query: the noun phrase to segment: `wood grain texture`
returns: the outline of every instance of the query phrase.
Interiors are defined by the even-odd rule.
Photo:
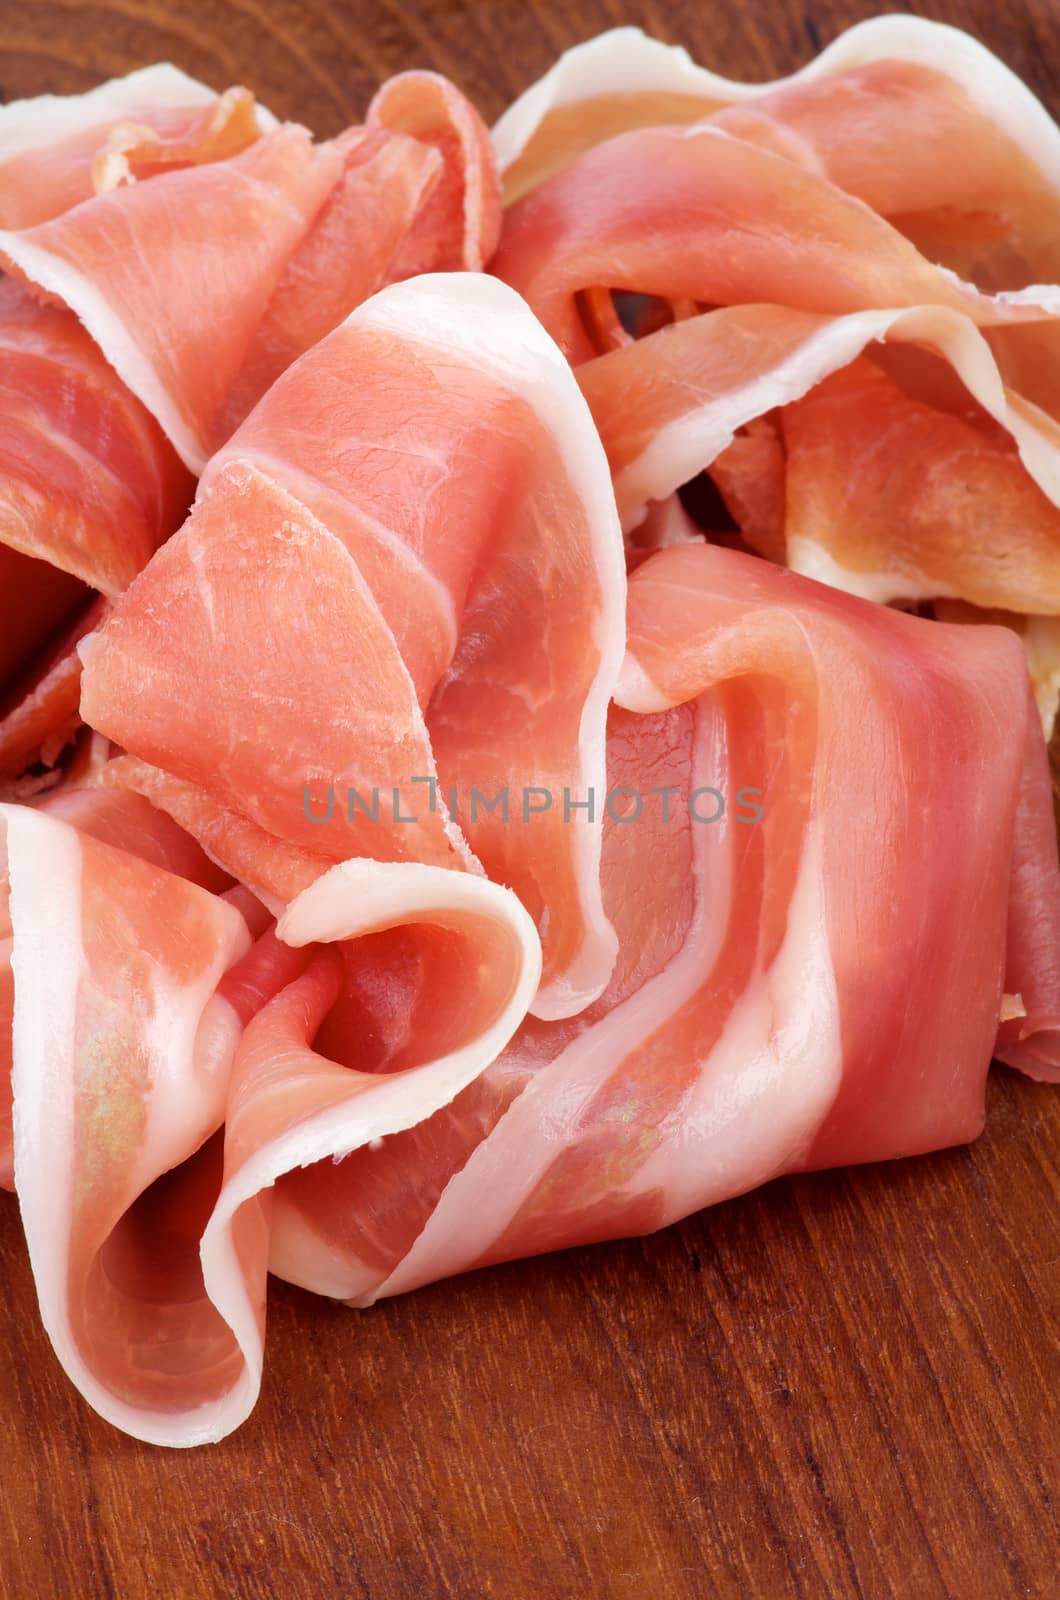
[[[124,1438],[94,1416],[67,1385],[40,1329],[14,1200],[0,1195],[0,1457],[0,1595],[11,1600],[349,1596],[369,1600],[566,1600],[788,1600],[1052,1600],[1056,1595],[1058,1444],[1058,1178],[1060,1096],[999,1070],[991,1086],[988,1131],[974,1148],[889,1166],[782,1181],[654,1237],[485,1272],[356,1314],[279,1285],[272,1291],[265,1390],[253,1419],[229,1442],[193,1454],[163,1453]],[[431,65],[452,75],[491,119],[567,45],[621,21],[636,21],[727,73],[758,79],[793,69],[847,24],[882,8],[852,0],[707,2],[703,0],[406,0],[337,4],[321,0],[122,0],[24,5],[0,5],[0,94],[70,91],[163,57],[220,86],[243,80],[277,111],[329,134],[358,115],[379,79],[408,65]],[[969,27],[1060,110],[1058,0],[940,0],[908,9]]]

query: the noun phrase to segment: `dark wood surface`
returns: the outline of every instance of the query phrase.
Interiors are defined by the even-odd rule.
[[[351,1596],[359,1600],[780,1599],[1054,1600],[1058,1541],[1057,1179],[1060,1095],[999,1070],[991,1084],[989,1130],[975,1147],[890,1166],[782,1181],[657,1236],[482,1273],[356,1314],[280,1285],[272,1291],[265,1390],[251,1422],[220,1447],[165,1454],[124,1438],[94,1416],[67,1385],[40,1329],[14,1200],[0,1196],[0,1594],[22,1600]],[[755,79],[792,69],[847,24],[882,8],[855,0],[576,0],[382,0],[333,5],[324,0],[118,0],[28,5],[0,3],[0,94],[72,91],[154,59],[169,58],[219,87],[243,80],[277,111],[330,133],[358,115],[379,79],[409,65],[430,65],[452,74],[491,119],[567,45],[626,19],[684,44],[717,69]],[[909,9],[971,28],[1060,111],[1059,0],[941,0]]]

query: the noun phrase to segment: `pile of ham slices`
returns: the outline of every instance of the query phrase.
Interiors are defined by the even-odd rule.
[[[783,1173],[926,1152],[977,1136],[991,1056],[1038,1078],[1060,1077],[1060,885],[1047,748],[1060,691],[1060,262],[1060,130],[1009,71],[964,34],[897,16],[856,27],[794,77],[766,87],[726,82],[630,28],[572,50],[488,132],[461,93],[433,73],[408,72],[381,87],[362,124],[326,142],[271,116],[241,87],[220,94],[163,65],[73,96],[0,107],[0,1179],[17,1194],[45,1327],[68,1375],[100,1414],[139,1439],[179,1446],[217,1440],[248,1416],[262,1377],[267,1273],[356,1305],[503,1259],[656,1229]]]

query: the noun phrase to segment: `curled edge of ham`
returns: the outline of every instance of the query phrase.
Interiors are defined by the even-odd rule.
[[[577,753],[580,779],[587,790],[600,789],[606,764],[606,712],[624,657],[625,572],[608,467],[594,426],[565,359],[515,290],[490,276],[468,274],[430,274],[386,288],[350,315],[345,326],[374,328],[460,358],[507,385],[529,404],[554,442],[586,509],[603,602],[594,623],[600,663],[584,700]],[[574,865],[585,925],[576,962],[544,984],[529,1009],[539,1018],[553,1019],[574,1014],[603,992],[614,963],[618,941],[604,910],[600,886],[600,839],[596,829],[578,835]]]
[[[129,119],[148,110],[206,107],[221,99],[217,92],[170,63],[158,63],[103,82],[80,95],[44,95],[9,101],[0,108],[0,161],[44,147],[98,125]],[[265,133],[278,125],[273,113],[259,104],[256,108],[260,130]]]
[[[493,955],[505,941],[511,977],[508,993],[470,1038],[450,1053],[404,1071],[366,1081],[365,1075],[346,1073],[350,1087],[322,1110],[292,1125],[281,1116],[277,1134],[255,1148],[227,1175],[202,1241],[201,1254],[206,1291],[234,1333],[245,1364],[235,1387],[199,1418],[184,1419],[180,1444],[206,1442],[237,1426],[252,1409],[260,1386],[263,1352],[263,1328],[256,1309],[256,1290],[236,1241],[239,1212],[253,1205],[285,1172],[330,1158],[339,1161],[365,1145],[416,1125],[452,1101],[504,1049],[525,1015],[540,978],[540,945],[531,919],[513,893],[484,879],[435,867],[353,860],[334,867],[291,903],[277,925],[278,936],[292,946],[349,939],[404,923],[468,923],[470,941],[489,933]],[[267,1034],[271,1014],[267,1007],[251,1026]],[[254,1265],[263,1282],[267,1263],[263,1252]],[[282,1009],[283,993],[272,1004]],[[274,1085],[266,1082],[264,1100]]]
[[[642,523],[652,502],[663,500],[715,460],[731,443],[737,429],[774,408],[802,398],[823,379],[853,361],[872,343],[888,342],[918,345],[941,356],[984,410],[1011,435],[1028,474],[1054,504],[1060,505],[1060,434],[1051,419],[1027,401],[1013,397],[1005,388],[990,346],[969,318],[945,307],[925,306],[906,309],[867,310],[831,319],[822,317],[807,337],[794,343],[781,360],[764,368],[728,391],[696,405],[693,397],[683,412],[662,422],[644,450],[616,470],[615,489],[623,528],[628,531]],[[837,563],[826,547],[808,539],[790,541],[787,562],[791,569],[864,598],[882,602],[939,594],[938,585],[899,584],[885,571],[853,572]],[[592,385],[607,374],[608,354],[580,369],[579,378],[592,404]],[[691,324],[681,324],[652,337],[683,338]],[[647,360],[651,340],[637,346]]]
[[[1008,67],[968,33],[948,25],[905,15],[887,15],[865,20],[842,33],[811,61],[791,75],[755,84],[730,80],[696,64],[683,47],[663,44],[634,27],[615,28],[565,52],[546,74],[526,90],[503,114],[493,128],[494,147],[502,175],[527,151],[551,112],[610,95],[667,94],[704,99],[708,113],[720,105],[733,105],[794,84],[825,78],[878,60],[892,59],[933,69],[956,81],[992,120],[1027,153],[1047,181],[1060,190],[1060,131],[1036,97]]]
[[[75,1261],[78,1199],[72,1190],[77,1142],[79,982],[100,979],[84,947],[81,925],[83,882],[98,846],[68,824],[26,807],[0,807],[9,860],[16,993],[13,1026],[15,1176],[42,1318],[60,1362],[78,1389],[103,1417],[144,1442],[185,1447],[218,1440],[245,1419],[257,1399],[263,1359],[266,1246],[249,1261],[236,1247],[232,1227],[241,1208],[261,1196],[288,1169],[326,1158],[340,1159],[368,1142],[412,1126],[448,1103],[503,1049],[523,1018],[540,977],[540,945],[532,921],[512,893],[481,878],[440,868],[356,860],[337,865],[290,903],[276,932],[290,948],[361,936],[399,925],[433,922],[489,952],[509,978],[503,994],[487,995],[471,1035],[447,1055],[377,1080],[333,1068],[351,1087],[323,1111],[283,1122],[282,1132],[228,1173],[200,1246],[205,1295],[227,1324],[241,1358],[237,1378],[197,1406],[152,1407],[129,1398],[102,1374],[76,1334],[70,1284],[92,1264]],[[157,1002],[154,1016],[125,1015],[131,1033],[118,1037],[137,1061],[151,1063],[144,1141],[118,1179],[132,1200],[194,1153],[225,1118],[231,1071],[238,1070],[241,1031],[239,1010],[217,985],[249,949],[250,935],[241,910],[188,882],[161,874],[213,920],[215,947],[192,981],[172,982],[149,958],[151,990]],[[250,1026],[269,1029],[271,1012],[267,1004]],[[117,1079],[104,1079],[108,1095],[122,1091],[120,1064]],[[104,1332],[101,1360],[129,1354],[107,1349]]]

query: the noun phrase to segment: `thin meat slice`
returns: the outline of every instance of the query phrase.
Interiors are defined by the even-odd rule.
[[[136,1438],[188,1446],[219,1438],[248,1415],[260,1381],[272,1186],[288,1168],[323,1158],[335,1159],[428,1117],[463,1089],[507,1043],[538,984],[541,954],[532,924],[511,892],[468,874],[424,867],[351,861],[320,878],[251,949],[244,920],[232,903],[28,808],[5,808],[15,946],[15,1175],[45,1324],[68,1374],[100,1413]],[[404,939],[417,954],[412,1011],[432,1014],[433,1028],[415,1028],[402,1059],[387,1071],[338,1062],[313,1051],[313,1039],[342,987],[343,951],[385,979],[387,940]],[[407,983],[391,989],[391,1017],[410,997]],[[51,877],[47,896],[39,895],[41,874]],[[35,959],[47,939],[51,961]]]
[[[82,640],[104,622],[108,604],[99,596],[85,604],[66,625],[50,636],[22,669],[0,690],[0,780],[16,780],[36,763],[53,768],[59,755],[82,726],[79,713],[81,666],[78,650]]]
[[[36,289],[75,310],[123,381],[153,414],[192,471],[202,469],[214,422],[249,350],[258,324],[289,260],[341,172],[341,156],[333,145],[316,147],[305,129],[284,125],[229,160],[175,170],[104,192],[49,221],[24,230],[0,232],[0,259]]]
[[[497,247],[501,226],[500,183],[489,134],[473,106],[446,78],[433,72],[409,71],[389,79],[377,92],[367,112],[366,126],[412,137],[425,149],[435,149],[442,161],[439,178],[411,226],[402,252],[395,263],[394,276],[407,277],[426,272],[462,269],[481,272]]]
[[[595,351],[579,315],[578,295],[595,287],[717,305],[770,302],[801,310],[836,314],[928,304],[960,311],[985,324],[1039,321],[1060,306],[1060,293],[1050,289],[990,298],[929,262],[893,227],[824,178],[706,123],[684,128],[658,128],[623,134],[587,152],[508,209],[502,241],[491,269],[520,291],[573,362],[583,360]]]
[[[444,77],[428,72],[408,72],[386,82],[373,100],[364,125],[351,128],[333,142],[342,159],[342,171],[302,242],[291,257],[259,325],[253,343],[213,431],[214,443],[222,443],[287,366],[341,323],[352,310],[384,286],[425,271],[481,270],[496,246],[500,228],[499,182],[487,131],[474,108]]]
[[[0,288],[0,540],[7,548],[43,562],[107,596],[121,592],[180,521],[191,497],[192,481],[152,417],[121,380],[75,317],[58,307],[40,304],[17,282],[5,281]],[[17,591],[5,582],[1,606]]]
[[[654,1229],[787,1170],[905,1155],[972,1139],[982,1126],[984,1085],[1000,1014],[1006,970],[1006,908],[1021,822],[1028,705],[1021,651],[1008,629],[946,627],[861,602],[750,557],[704,545],[660,551],[636,570],[630,584],[630,657],[610,723],[610,787],[625,794],[605,825],[604,885],[621,950],[608,993],[576,1020],[526,1023],[502,1058],[454,1105],[414,1132],[296,1190],[305,1224],[321,1216],[329,1240],[369,1238],[374,1250],[334,1291],[362,1302],[497,1260]],[[1053,893],[1048,854],[1029,848],[1025,857],[1040,889]],[[414,1226],[382,1226],[411,1208]]]
[[[434,772],[428,742],[411,681],[371,592],[340,539],[274,476],[245,460],[217,458],[185,526],[148,567],[104,628],[87,642],[81,708],[87,722],[183,787],[177,818],[269,903],[286,901],[332,864],[358,853],[447,864],[460,858],[444,814],[428,811],[426,789],[415,814],[402,805],[402,789],[411,807],[418,795],[408,775]],[[167,807],[173,786],[162,782],[146,789],[152,800]]]
[[[81,95],[40,97],[9,102],[0,108],[0,228],[28,229],[62,214],[113,184],[172,163],[219,159],[243,147],[276,122],[266,110],[255,108],[245,89],[220,95],[169,64],[159,64],[104,83]]]
[[[914,399],[874,363],[863,358],[826,379],[806,397],[784,408],[782,424],[786,456],[786,533],[789,564],[884,600],[953,595],[979,606],[1050,615],[1060,614],[1060,512],[1025,471],[1011,437],[988,416],[951,414]]]
[[[409,137],[356,127],[334,141],[342,159],[341,172],[305,236],[291,256],[261,318],[248,351],[210,433],[214,444],[221,445],[290,363],[338,326],[355,307],[401,273],[399,263],[409,232],[429,196],[438,185],[443,163],[438,151]]]
[[[832,318],[779,306],[729,306],[676,324],[579,367],[578,377],[609,455],[621,517],[627,529],[642,523],[649,504],[664,500],[703,469],[714,471],[746,540],[762,553],[810,575],[876,600],[956,597],[981,606],[1048,614],[1060,608],[1060,432],[1052,419],[1005,388],[990,346],[968,318],[934,306]],[[775,421],[750,442],[736,436],[761,418]]]
[[[88,193],[70,194],[68,207],[0,230],[0,261],[41,294],[75,311],[121,377],[152,412],[191,470],[198,471],[285,366],[338,325],[352,308],[388,282],[425,270],[482,267],[499,233],[499,187],[487,130],[456,88],[432,73],[411,73],[384,87],[371,108],[368,123],[318,146],[303,128],[269,122],[263,132],[248,92],[234,89],[200,107],[195,122],[164,135],[134,121],[116,123],[102,133]]]
[[[182,1342],[211,1362],[215,1332],[187,1298],[188,1273],[196,1258],[180,1236],[194,1213],[174,1214],[171,1231],[145,1237],[136,1204],[155,1181],[195,1151],[220,1122],[240,1019],[217,990],[221,979],[250,943],[239,911],[204,889],[30,807],[2,808],[10,892],[14,983],[13,1060],[15,1182],[44,1324],[67,1373],[100,1412],[127,1427],[145,1402],[167,1410],[175,1380],[171,1350]]]
[[[198,844],[166,815],[135,794],[118,788],[72,788],[43,798],[38,810],[89,837],[219,894],[231,880],[205,856]],[[11,1106],[12,1021],[15,992],[10,960],[13,940],[9,898],[10,882],[6,857],[0,865],[0,1188],[14,1188]]]
[[[1060,1083],[1060,872],[1050,770],[1033,692],[1029,697],[1020,803],[1017,814],[1010,900],[1005,990],[1011,1001],[1007,1016],[1003,1011],[996,1049],[998,1059],[1036,1079]]]
[[[539,983],[540,951],[532,923],[512,893],[475,876],[420,866],[350,861],[331,870],[291,905],[277,927],[280,939],[301,948],[315,941],[326,943],[304,972],[254,1018],[243,1037],[234,1066],[225,1135],[224,1180],[201,1244],[205,1292],[230,1327],[241,1358],[240,1371],[217,1373],[213,1409],[183,1423],[179,1443],[217,1437],[243,1420],[256,1399],[262,1367],[265,1273],[269,1265],[332,1293],[341,1288],[356,1259],[356,1241],[336,1249],[328,1238],[329,1217],[319,1217],[322,1233],[290,1211],[282,1198],[285,1175],[319,1163],[339,1170],[433,1115],[473,1082],[510,1039]],[[344,1030],[346,1049],[340,1062],[328,1054],[336,1032],[314,1049],[314,1037],[323,1038],[344,986],[340,951],[371,989],[384,1030],[400,1035],[403,1047],[381,1062],[367,1030]]]
[[[114,124],[92,165],[93,189],[99,194],[128,183],[136,182],[176,167],[205,164],[238,155],[261,136],[263,129],[274,125],[271,116],[261,117],[251,92],[243,87],[232,87],[219,96],[185,127],[166,133],[134,121]]]
[[[932,613],[941,620],[969,625],[993,624],[1007,626],[1017,633],[1025,652],[1032,689],[1042,725],[1045,742],[1049,744],[1057,724],[1057,714],[1060,707],[1060,616],[1019,615],[996,608],[982,609],[963,602],[940,598],[932,601]]]
[[[622,658],[624,592],[622,548],[604,456],[569,369],[517,297],[491,278],[431,276],[383,291],[287,372],[208,469],[189,523],[151,564],[87,651],[82,713],[142,763],[131,780],[174,813],[256,889],[283,902],[326,866],[355,852],[378,859],[473,865],[465,838],[491,877],[515,888],[542,930],[546,980],[535,1006],[556,1015],[579,1009],[606,984],[615,945],[599,899],[599,833],[586,802],[603,784],[605,710]]]
[[[120,593],[182,519],[192,492],[192,480],[155,421],[119,378],[72,312],[37,302],[22,285],[8,279],[0,289],[0,776],[17,779],[48,745],[57,750],[78,727],[78,640],[98,622],[106,597]]]
[[[505,113],[493,133],[509,199],[516,198],[593,145],[632,128],[713,119],[722,127],[819,172],[894,222],[928,254],[990,290],[1058,280],[1057,242],[1048,220],[1060,194],[1060,134],[1045,109],[1009,69],[968,34],[916,18],[887,16],[848,29],[802,70],[774,84],[734,83],[693,64],[684,50],[663,45],[630,27],[612,31],[568,52]]]

